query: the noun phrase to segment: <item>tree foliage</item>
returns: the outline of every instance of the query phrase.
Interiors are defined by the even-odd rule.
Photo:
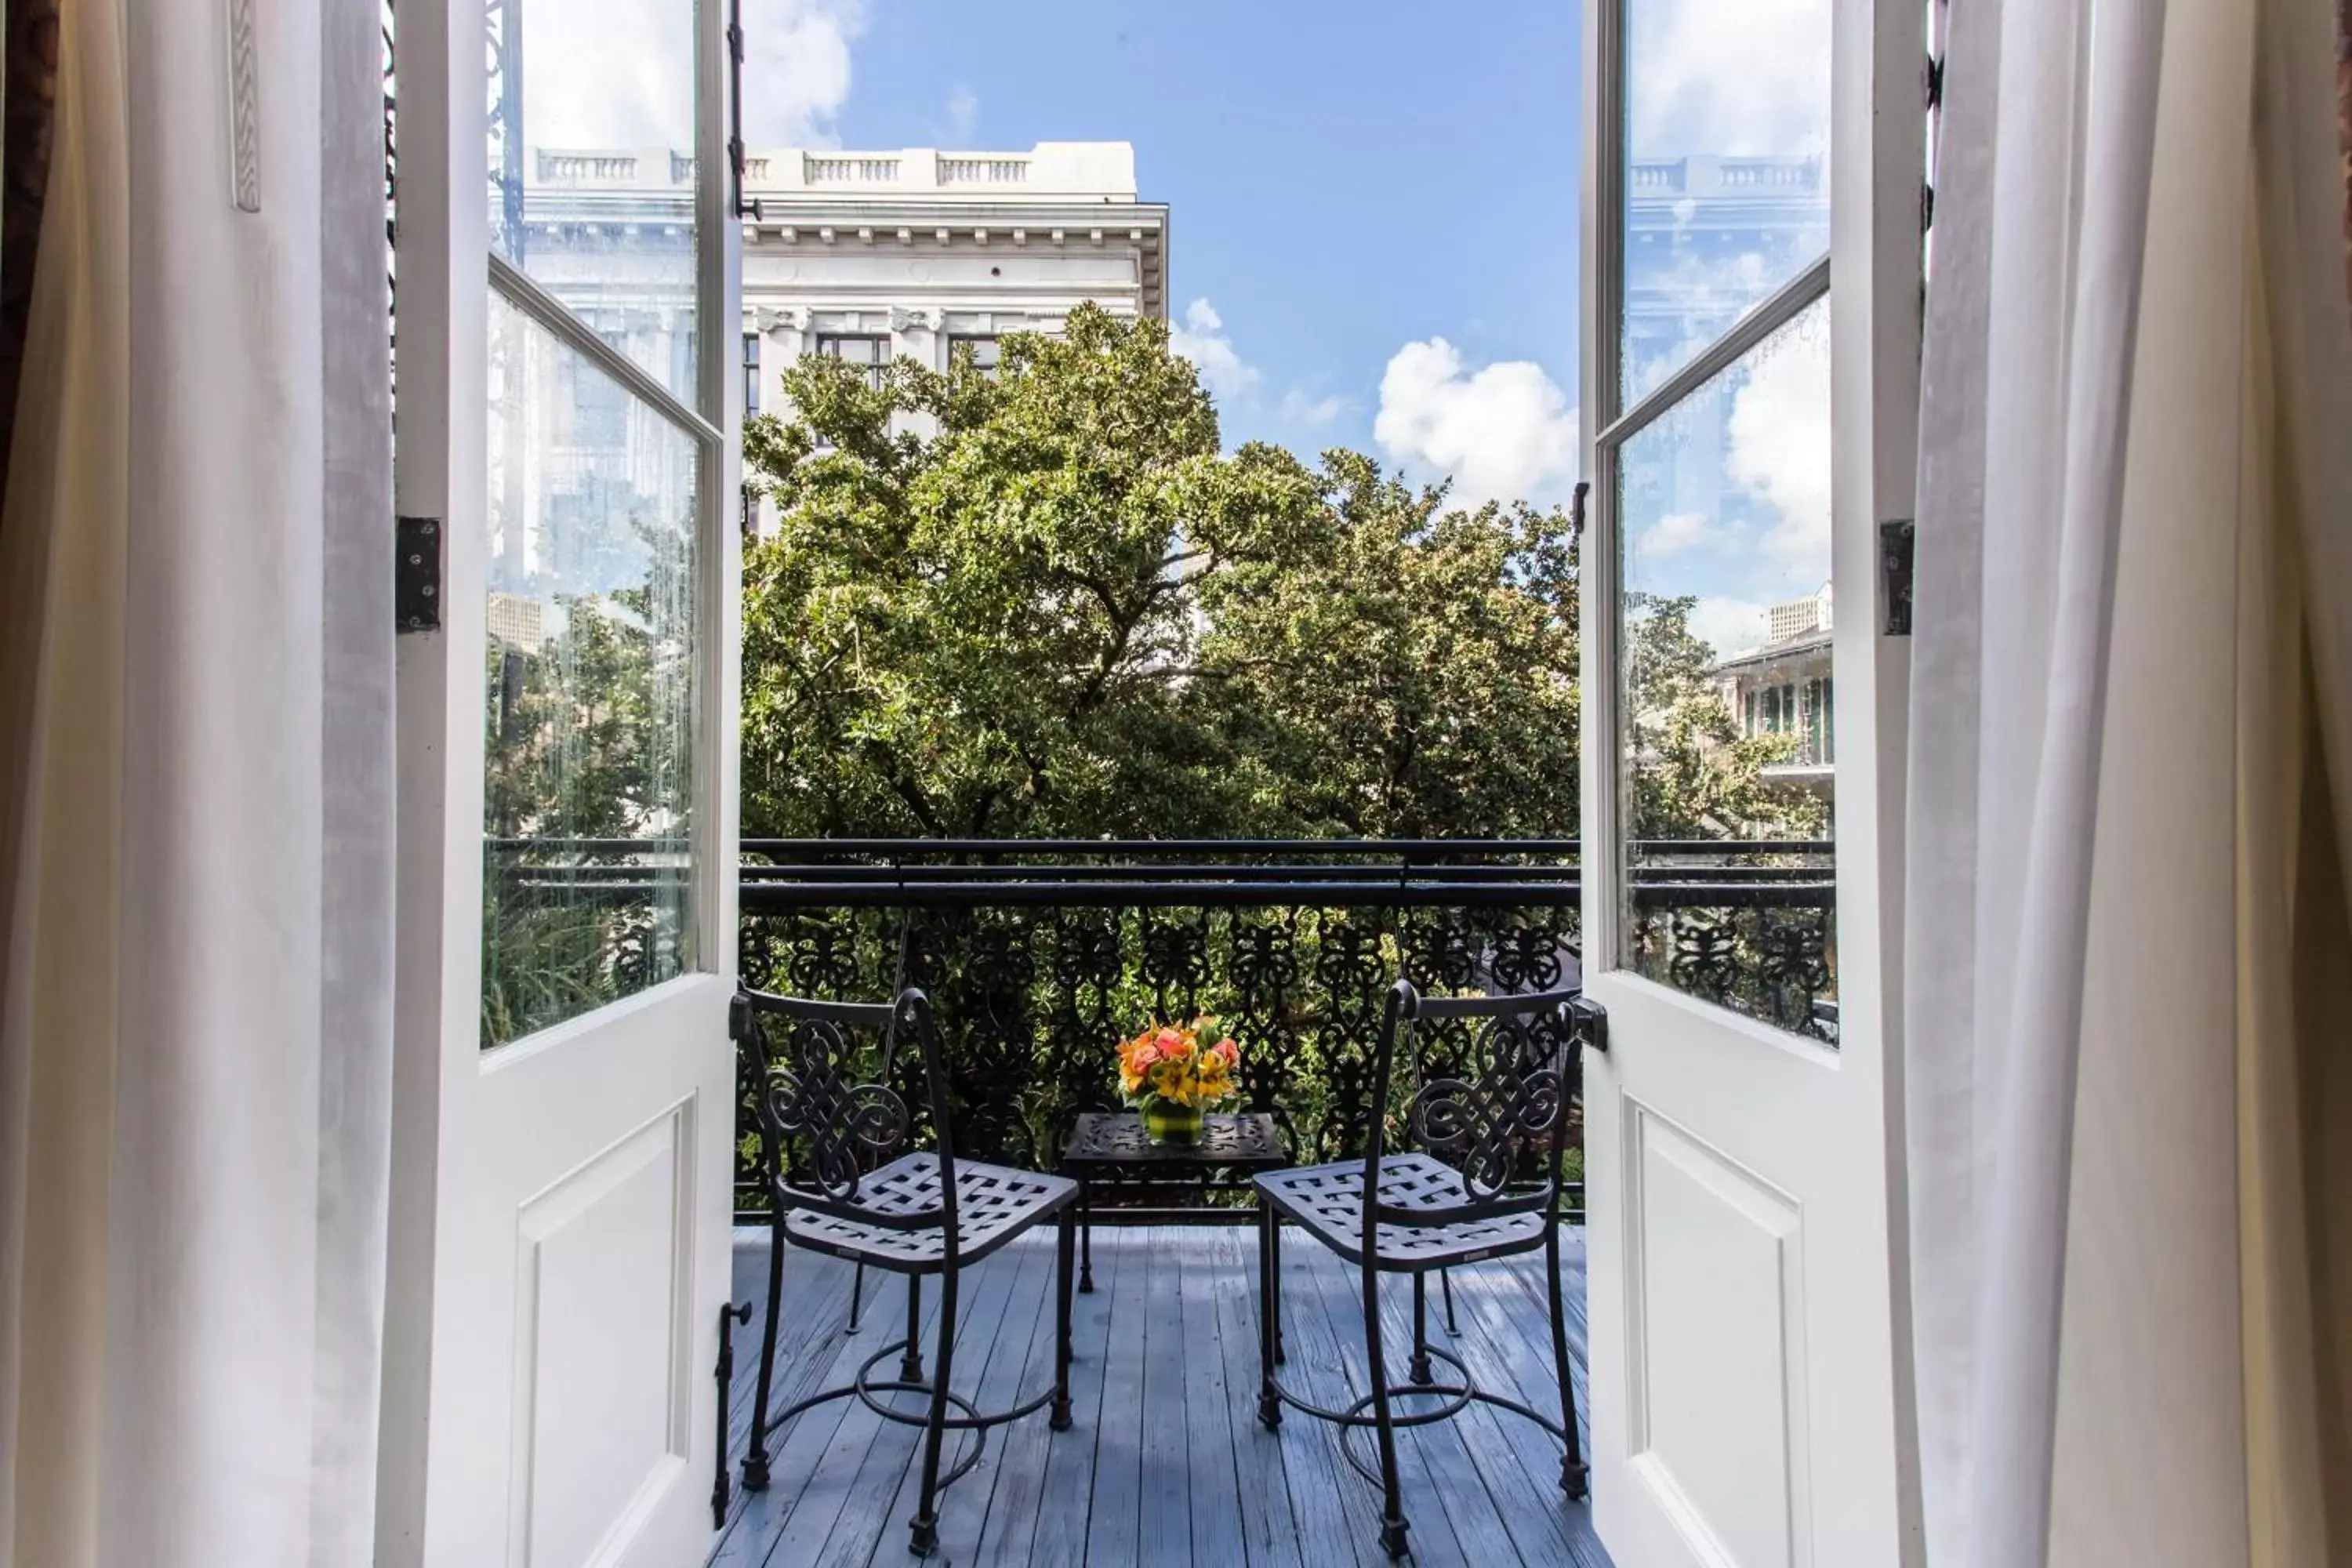
[[[784,374],[793,418],[758,416],[746,427],[747,476],[776,501],[781,531],[746,551],[742,779],[745,835],[1120,836],[1569,834],[1577,829],[1578,678],[1576,544],[1565,513],[1518,502],[1463,509],[1350,450],[1326,451],[1314,466],[1265,443],[1223,451],[1213,404],[1158,321],[1122,321],[1089,305],[1073,312],[1061,337],[1008,336],[993,377],[961,353],[945,374],[901,359],[869,386],[861,368],[809,356]],[[1662,643],[1647,658],[1683,679],[1657,740],[1676,759],[1661,820],[1695,822],[1755,804],[1756,743],[1733,740],[1728,711],[1705,689],[1706,647],[1687,635],[1687,604],[1644,617],[1635,637]]]

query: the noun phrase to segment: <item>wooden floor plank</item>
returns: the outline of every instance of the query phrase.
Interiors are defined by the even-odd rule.
[[[1010,1244],[967,1278],[992,1271],[1006,1277],[1006,1293],[997,1306],[1003,1321],[981,1366],[959,1366],[954,1385],[985,1413],[1001,1412],[1050,1388],[1052,1375],[1053,1231],[1050,1226]],[[1006,1445],[1022,1426],[1046,1427],[1050,1410],[1041,1410],[1019,1421],[991,1429],[978,1467],[945,1490],[940,1511],[941,1552],[949,1563],[965,1563],[974,1558],[993,1491],[1003,1479]],[[982,1310],[982,1301],[975,1298],[973,1312]],[[1035,1331],[1042,1321],[1045,1331],[1041,1337]]]
[[[1457,1309],[1463,1334],[1454,1347],[1465,1358],[1480,1385],[1512,1396],[1557,1418],[1557,1394],[1538,1257],[1461,1272],[1457,1280]],[[1608,1568],[1609,1560],[1594,1531],[1590,1502],[1570,1502],[1558,1492],[1556,1466],[1560,1451],[1549,1436],[1531,1434],[1526,1421],[1505,1411],[1483,1412],[1502,1438],[1526,1480],[1527,1493],[1557,1524],[1563,1542],[1563,1560],[1583,1568]],[[1580,1446],[1589,1458],[1590,1447],[1580,1343],[1571,1317],[1571,1382],[1577,1387]],[[1580,1283],[1570,1299],[1581,1298]]]
[[[887,1421],[869,1452],[818,1562],[845,1563],[904,1562],[909,1540],[908,1526],[919,1510],[922,1429]],[[1004,1323],[1013,1270],[983,1263],[961,1277],[948,1382],[951,1392],[968,1391],[977,1367],[983,1366]],[[941,1472],[952,1468],[970,1438],[950,1431],[942,1436]],[[894,1408],[918,1412],[925,1407],[922,1395],[905,1394],[893,1402]],[[925,1344],[925,1374],[935,1379],[940,1375],[936,1344]],[[941,1281],[935,1278],[925,1280],[927,1292],[938,1294]]]
[[[1333,1256],[1293,1227],[1286,1227],[1280,1250],[1281,1310],[1286,1355],[1281,1380],[1299,1396],[1328,1409],[1344,1409],[1357,1394],[1357,1383],[1349,1367],[1349,1357],[1361,1355],[1360,1331],[1351,1312],[1344,1330],[1335,1327],[1321,1279],[1340,1268]],[[1342,1458],[1341,1428],[1294,1410],[1286,1412],[1281,1434],[1286,1467],[1295,1477],[1303,1470],[1315,1476],[1314,1489],[1332,1497],[1326,1534],[1317,1536],[1326,1552],[1350,1553],[1361,1568],[1381,1568],[1387,1561],[1378,1543],[1381,1495]]]
[[[1115,1293],[1132,1259],[1125,1239],[1137,1233],[1107,1226],[1097,1237],[1096,1291],[1075,1297],[1073,1385],[1074,1427],[1041,1446],[1024,1445],[1024,1450],[1042,1458],[1034,1510],[1022,1508],[1022,1489],[1002,1490],[992,1508],[981,1561],[991,1567],[1034,1563],[1048,1568],[1065,1568],[1086,1562],[1098,1441],[1105,1419],[1110,1325]]]
[[[1242,1565],[1248,1560],[1242,1535],[1243,1511],[1230,1410],[1244,1390],[1229,1385],[1221,1336],[1220,1295],[1234,1295],[1244,1288],[1241,1271],[1211,1243],[1213,1232],[1194,1237],[1170,1237],[1166,1248],[1180,1258],[1176,1296],[1181,1328],[1181,1344],[1161,1360],[1180,1383],[1184,1416],[1182,1451],[1168,1475],[1189,1510],[1191,1561]]]
[[[1255,1229],[1222,1226],[1210,1232],[1210,1253],[1218,1264],[1214,1300],[1219,1348],[1224,1373],[1224,1412],[1235,1468],[1238,1523],[1245,1561],[1254,1568],[1304,1568],[1300,1527],[1293,1507],[1281,1442],[1259,1425],[1255,1414],[1260,1372],[1257,1263]]]
[[[1346,1378],[1347,1397],[1329,1403],[1342,1406],[1370,1391],[1360,1279],[1355,1270],[1312,1243],[1303,1241],[1297,1250],[1313,1258],[1304,1271],[1307,1287],[1321,1299],[1327,1330]],[[1402,1510],[1411,1528],[1408,1540],[1416,1563],[1434,1568],[1466,1568],[1467,1558],[1449,1530],[1440,1489],[1417,1443],[1400,1440],[1398,1453]],[[1377,1543],[1381,1506],[1378,1489],[1348,1466],[1344,1473],[1358,1479],[1372,1501],[1361,1513],[1360,1537]],[[1370,1429],[1346,1438],[1369,1463],[1376,1459],[1377,1449]],[[1391,1365],[1397,1364],[1397,1346],[1384,1346]]]
[[[1138,1503],[1139,1542],[1136,1561],[1146,1568],[1184,1568],[1194,1561],[1191,1540],[1192,1504],[1187,1487],[1193,1468],[1186,1426],[1186,1395],[1192,1331],[1184,1315],[1181,1285],[1192,1261],[1183,1245],[1186,1238],[1170,1229],[1146,1232],[1151,1264],[1149,1287],[1137,1316],[1129,1321],[1129,1332],[1142,1331],[1145,1345]],[[1201,1562],[1231,1561],[1202,1555]]]
[[[1292,1411],[1277,1434],[1257,1425],[1256,1233],[1249,1228],[1105,1226],[1097,1237],[1097,1292],[1074,1299],[1073,1431],[1050,1435],[1043,1414],[993,1433],[982,1465],[942,1495],[942,1563],[1122,1565],[1149,1562],[1387,1568],[1378,1544],[1378,1494],[1339,1455],[1335,1428]],[[1559,1498],[1557,1443],[1517,1415],[1479,1406],[1454,1421],[1400,1434],[1400,1455],[1415,1562],[1432,1568],[1611,1567],[1584,1509]],[[920,1436],[845,1401],[817,1407],[777,1435],[771,1491],[741,1500],[710,1561],[729,1568],[906,1563],[906,1523],[914,1510]],[[1050,1229],[1023,1238],[966,1276],[954,1384],[992,1409],[1045,1388],[1052,1373],[1054,1237]],[[1557,1402],[1540,1257],[1496,1261],[1456,1275],[1461,1337],[1444,1334],[1440,1291],[1431,1289],[1432,1342],[1464,1357],[1477,1382],[1549,1411]],[[904,1280],[877,1275],[865,1331],[844,1333],[849,1268],[798,1251],[788,1256],[776,1404],[848,1381],[858,1363],[901,1334]],[[1344,1406],[1365,1386],[1362,1331],[1354,1270],[1292,1230],[1283,1250],[1290,1387],[1307,1399]],[[1573,1383],[1581,1406],[1587,1390],[1581,1235],[1562,1247]],[[738,1370],[728,1397],[740,1454],[756,1374],[757,1318],[737,1335]],[[1410,1294],[1401,1280],[1383,1300],[1391,1365],[1402,1372],[1410,1356]],[[764,1296],[766,1251],[756,1235],[739,1246],[733,1269],[738,1300]],[[926,1283],[926,1319],[937,1319],[936,1281]]]
[[[780,1321],[774,1381],[781,1393],[770,1408],[781,1409],[814,1383],[795,1384],[795,1376],[813,1368],[817,1348],[844,1328],[851,1271],[835,1260],[803,1251],[790,1256]],[[740,1230],[734,1250],[732,1301],[752,1303],[753,1317],[734,1329],[735,1373],[729,1394],[730,1423],[727,1453],[734,1481],[730,1487],[730,1531],[752,1496],[740,1487],[742,1457],[748,1452],[759,1372],[761,1338],[765,1328],[768,1248],[764,1240]]]
[[[1473,1440],[1487,1437],[1485,1408],[1475,1405],[1454,1418],[1404,1431],[1398,1440],[1413,1447],[1423,1459],[1464,1557],[1472,1563],[1548,1561],[1565,1554],[1566,1543],[1549,1513],[1559,1494],[1527,1512],[1523,1470],[1509,1453],[1473,1449]],[[1409,1375],[1412,1343],[1412,1293],[1409,1279],[1398,1278],[1383,1292],[1383,1326],[1392,1373]],[[1444,1333],[1442,1288],[1433,1275],[1427,1283],[1427,1329],[1433,1348],[1462,1353]],[[1396,1406],[1402,1413],[1429,1408],[1432,1399],[1410,1396]],[[1454,1381],[1450,1368],[1434,1361],[1431,1372],[1438,1384]],[[1505,1498],[1518,1505],[1507,1512]],[[1522,1438],[1539,1436],[1540,1433],[1520,1433]]]
[[[1120,1271],[1108,1315],[1104,1389],[1085,1556],[1088,1563],[1132,1563],[1138,1561],[1140,1537],[1142,1436],[1147,1421],[1156,1415],[1145,1406],[1145,1374],[1153,1315],[1150,1306],[1158,1278],[1170,1270],[1170,1258],[1149,1231],[1127,1230],[1120,1237],[1129,1255]]]
[[[813,1409],[782,1433],[775,1466],[779,1478],[799,1478],[800,1485],[767,1562],[782,1568],[825,1561],[822,1552],[845,1510],[852,1500],[857,1479],[873,1447],[892,1426],[869,1411],[853,1396]],[[836,1387],[853,1381],[859,1363],[903,1335],[904,1279],[869,1275],[869,1288],[879,1279],[878,1300],[869,1302],[870,1324],[856,1336],[844,1336],[819,1387]],[[929,1343],[938,1317],[938,1292],[927,1289],[923,1300],[923,1321],[917,1326],[919,1342]],[[895,1373],[896,1356],[887,1358],[875,1370],[886,1378]]]
[[[770,1412],[781,1411],[805,1395],[845,1378],[858,1357],[845,1353],[871,1336],[850,1339],[841,1332],[847,1297],[849,1270],[834,1259],[802,1251],[788,1253],[780,1323],[780,1342]],[[780,1452],[792,1431],[778,1431],[769,1443],[772,1477],[771,1489],[758,1494],[736,1489],[730,1525],[712,1563],[729,1567],[765,1561],[782,1523],[811,1476],[807,1462],[787,1462]],[[766,1268],[764,1247],[751,1252],[749,1269],[757,1279],[756,1299],[754,1321],[739,1331],[739,1346],[748,1343],[748,1353],[739,1355],[738,1382],[743,1392],[730,1449],[740,1479],[741,1455],[748,1449],[752,1393],[759,1378],[757,1334],[762,1330]],[[818,1408],[801,1420],[830,1426],[841,1415],[838,1405]]]

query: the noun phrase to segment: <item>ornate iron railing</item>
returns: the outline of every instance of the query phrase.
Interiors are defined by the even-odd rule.
[[[983,1157],[1052,1169],[1073,1115],[1114,1105],[1113,1044],[1150,1022],[1213,1013],[1242,1045],[1244,1105],[1275,1115],[1300,1161],[1345,1157],[1363,1146],[1371,1047],[1386,990],[1402,967],[1423,985],[1455,990],[1537,989],[1576,978],[1580,958],[1576,841],[1381,841],[796,840],[746,843],[740,885],[742,977],[760,987],[830,997],[882,996],[910,982],[932,994],[959,1106],[958,1145]],[[1825,1037],[1834,1037],[1825,966],[1801,961],[1809,939],[1826,943],[1831,897],[1820,845],[1767,845],[1727,856],[1724,845],[1644,844],[1633,874],[1637,961],[1670,983]],[[756,1208],[759,1186],[748,1140],[739,1171],[742,1204]]]
[[[875,999],[918,983],[932,994],[959,1107],[958,1147],[978,1157],[1052,1169],[1075,1113],[1114,1106],[1113,1045],[1149,1022],[1214,1013],[1243,1047],[1245,1105],[1276,1115],[1299,1160],[1335,1159],[1361,1150],[1372,1039],[1387,988],[1402,967],[1423,985],[1459,990],[1535,989],[1575,978],[1581,960],[1580,882],[1575,840],[1278,841],[906,840],[747,841],[740,874],[741,978],[761,988],[818,997]],[[1834,1044],[1834,888],[1827,843],[1642,841],[1630,854],[1629,965],[1662,983]],[[687,852],[684,843],[512,840],[491,845],[492,871],[507,905],[527,907],[538,889],[550,910],[605,922],[604,957],[616,976],[643,959],[654,879]],[[760,1203],[748,1108],[737,1179],[742,1206]],[[908,1076],[908,1103],[926,1102]]]

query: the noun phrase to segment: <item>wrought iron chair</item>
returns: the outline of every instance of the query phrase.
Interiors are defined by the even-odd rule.
[[[1572,1500],[1587,1495],[1587,1472],[1577,1432],[1560,1276],[1558,1213],[1568,1108],[1578,1082],[1581,1047],[1570,1009],[1576,989],[1455,1000],[1422,996],[1408,980],[1399,979],[1387,1002],[1374,1066],[1366,1150],[1363,1158],[1261,1174],[1253,1183],[1258,1198],[1262,1379],[1257,1418],[1269,1430],[1279,1427],[1285,1405],[1342,1427],[1341,1454],[1382,1492],[1381,1544],[1391,1558],[1405,1555],[1408,1525],[1402,1508],[1395,1432],[1453,1417],[1476,1400],[1525,1415],[1564,1442],[1560,1488]],[[1429,1342],[1426,1296],[1428,1273],[1537,1250],[1544,1254],[1559,1410],[1558,1421],[1519,1401],[1475,1386],[1461,1358]],[[1285,1218],[1359,1268],[1370,1391],[1342,1410],[1310,1404],[1280,1384],[1280,1243]],[[1418,1085],[1402,1118],[1420,1152],[1389,1153],[1384,1129],[1397,1056],[1433,1029],[1454,1035],[1462,1053],[1462,1077],[1432,1077]],[[1412,1277],[1413,1351],[1405,1384],[1393,1385],[1384,1358],[1379,1283],[1389,1273]],[[1365,1462],[1345,1437],[1367,1426],[1377,1433],[1377,1465]],[[1541,1180],[1521,1181],[1523,1163],[1540,1160]],[[1399,1400],[1434,1400],[1425,1407],[1398,1410]],[[1443,1363],[1453,1377],[1437,1382],[1432,1362]]]
[[[741,1476],[747,1490],[763,1490],[770,1482],[769,1438],[801,1413],[827,1401],[854,1396],[884,1419],[924,1428],[920,1491],[909,1544],[919,1556],[937,1550],[938,1494],[978,1463],[988,1429],[1049,1407],[1052,1430],[1068,1430],[1076,1183],[1066,1178],[958,1160],[953,1152],[948,1089],[926,995],[910,986],[891,1004],[823,1003],[739,989],[730,1017],[732,1036],[755,1055],[758,1114],[775,1219],[753,1421]],[[1052,1387],[1009,1409],[985,1414],[950,1388],[961,1272],[1050,1217],[1057,1222],[1056,1360]],[[812,1394],[770,1415],[783,1257],[788,1244],[908,1278],[906,1335],[866,1358],[850,1384]],[[909,1034],[920,1044],[936,1152],[908,1152],[911,1121],[905,1098],[891,1085],[897,1043]],[[941,1294],[931,1379],[926,1382],[920,1348],[921,1280],[937,1275]],[[942,1473],[943,1439],[949,1431],[972,1433],[968,1448]],[[922,1414],[894,1408],[886,1395],[926,1394]],[[896,1378],[877,1381],[876,1365],[893,1353],[901,1356]]]

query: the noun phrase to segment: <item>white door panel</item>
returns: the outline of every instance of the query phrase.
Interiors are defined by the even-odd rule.
[[[397,7],[399,508],[442,524],[441,626],[401,639],[400,1101],[379,1563],[524,1567],[694,1563],[710,1545],[717,1319],[730,1285],[735,1074],[726,1024],[735,952],[737,601],[735,366],[698,345],[733,342],[738,236],[725,215],[721,12],[694,0],[646,0],[617,35],[583,29],[577,0],[430,0]],[[540,159],[521,127],[590,124],[607,113],[668,152],[645,212],[584,213],[568,208],[561,162]]]
[[[1909,1558],[1895,1372],[1898,1068],[1889,1030],[1900,825],[1904,665],[1879,628],[1878,525],[1907,510],[1917,336],[1921,16],[1896,0],[1605,0],[1587,11],[1583,405],[1591,524],[1583,541],[1585,986],[1607,1011],[1609,1050],[1588,1054],[1585,1082],[1595,1520],[1617,1563],[1646,1568],[1885,1568]]]

